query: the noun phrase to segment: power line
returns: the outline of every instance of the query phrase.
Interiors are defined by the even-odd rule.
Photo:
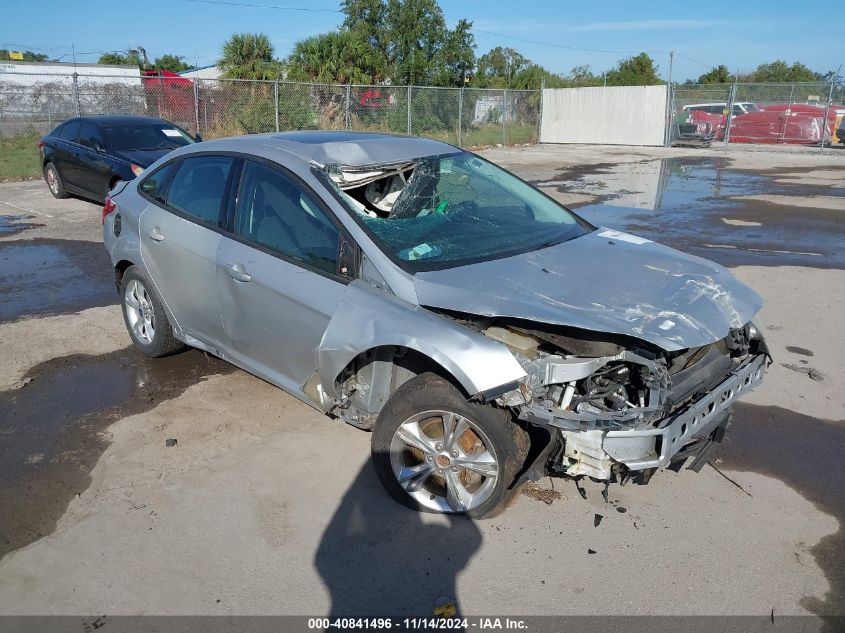
[[[185,0],[190,2],[239,7],[269,9],[285,11],[313,12],[324,13],[343,13],[335,9],[326,9],[312,8],[254,4],[250,3],[231,2],[223,0]]]
[[[711,68],[715,65],[708,64],[691,58],[676,51],[675,52],[678,56],[689,61],[707,68]]]
[[[619,54],[638,54],[643,52],[651,54],[668,54],[668,51],[653,51],[631,50],[614,50],[596,49],[577,47],[554,43],[524,38],[498,33],[476,28],[474,28],[475,31],[486,34],[518,41],[564,49],[598,53]],[[193,1],[200,1],[198,0],[190,0]]]

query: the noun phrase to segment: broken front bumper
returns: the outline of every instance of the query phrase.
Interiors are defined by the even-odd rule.
[[[607,430],[561,430],[560,433],[565,443],[561,467],[566,474],[574,476],[583,475],[609,480],[614,462],[623,464],[629,469],[635,471],[668,466],[674,456],[696,440],[708,438],[721,425],[725,423],[731,406],[739,396],[756,387],[762,380],[767,360],[766,354],[758,354],[736,369],[723,381],[706,395],[684,409],[661,420],[656,427]]]

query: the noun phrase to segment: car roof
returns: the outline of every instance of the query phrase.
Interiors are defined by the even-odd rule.
[[[88,115],[86,116],[75,117],[68,121],[89,121],[101,125],[124,124],[139,124],[160,123],[171,124],[163,119],[155,117],[150,117],[134,115]]]
[[[382,133],[335,131],[298,131],[233,137],[209,141],[189,146],[179,153],[191,153],[195,151],[234,151],[252,154],[281,162],[295,158],[307,163],[315,162],[322,165],[338,164],[352,167],[396,163],[413,160],[428,156],[454,153],[462,151],[457,147],[431,139]]]

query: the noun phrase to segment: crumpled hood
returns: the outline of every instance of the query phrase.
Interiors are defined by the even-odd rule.
[[[117,157],[145,168],[147,167],[171,151],[170,149],[163,149],[159,150],[121,150],[114,153]]]
[[[660,244],[613,230],[603,228],[562,244],[512,257],[439,271],[415,274],[415,285],[420,305],[491,317],[510,317],[636,337],[670,351],[705,345],[724,338],[730,329],[744,326],[762,307],[762,299],[723,267],[707,260],[685,254]]]

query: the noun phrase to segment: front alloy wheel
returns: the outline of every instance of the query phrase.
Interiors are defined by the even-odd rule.
[[[438,512],[464,512],[479,507],[491,496],[499,476],[499,465],[491,442],[476,424],[469,419],[451,411],[433,410],[415,414],[399,425],[394,434],[391,444],[390,457],[394,475],[402,488],[422,506]]]
[[[400,503],[421,511],[464,514],[477,518],[493,516],[506,507],[518,491],[512,484],[528,453],[528,438],[524,431],[516,425],[508,412],[489,405],[470,401],[450,382],[432,373],[424,373],[399,386],[382,409],[373,429],[372,454],[376,472],[388,492]]]

